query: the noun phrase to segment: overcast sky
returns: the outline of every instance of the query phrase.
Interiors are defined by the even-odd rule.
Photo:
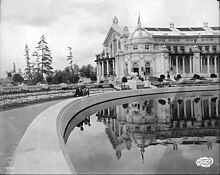
[[[135,27],[138,19],[138,12],[140,12],[142,26],[149,27],[169,27],[169,22],[174,22],[175,27],[182,27],[203,26],[204,21],[208,22],[209,26],[219,26],[219,9],[217,0],[0,0],[1,4],[0,47],[0,77],[6,77],[6,71],[11,71],[15,62],[17,70],[19,67],[24,72],[25,65],[24,48],[27,43],[30,50],[30,54],[34,52],[40,37],[44,34],[49,47],[52,53],[53,59],[53,66],[55,70],[58,69],[63,70],[68,64],[66,58],[68,54],[68,46],[72,47],[74,62],[81,66],[89,63],[95,66],[95,54],[100,53],[102,49],[102,44],[112,22],[113,17],[117,16],[119,21],[119,25],[126,25],[130,27]]]

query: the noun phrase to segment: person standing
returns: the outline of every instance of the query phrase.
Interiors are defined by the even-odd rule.
[[[89,97],[90,91],[89,86],[87,90],[88,97]]]

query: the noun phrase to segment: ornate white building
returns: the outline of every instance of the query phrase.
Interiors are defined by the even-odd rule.
[[[133,72],[137,72],[138,75],[146,75],[150,77],[158,77],[163,74],[167,77],[168,71],[170,75],[176,76],[179,74],[183,77],[193,77],[194,73],[208,78],[213,73],[218,76],[220,61],[220,54],[219,41],[220,27],[209,27],[207,22],[205,22],[203,27],[187,27],[175,28],[173,23],[171,23],[169,28],[161,28],[155,27],[147,28],[142,26],[139,18],[136,29],[130,32],[128,27],[119,25],[118,20],[115,16],[111,27],[110,27],[103,44],[104,49],[102,53],[96,55],[97,71],[97,77],[98,81],[110,75],[115,76],[117,81],[121,81],[122,77],[129,77]]]

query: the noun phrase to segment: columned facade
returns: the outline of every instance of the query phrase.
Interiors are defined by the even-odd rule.
[[[175,76],[179,75],[184,78],[191,78],[196,74],[205,77],[209,77],[213,74],[219,76],[220,58],[220,45],[219,41],[220,27],[208,27],[208,25],[201,27],[194,27],[174,28],[173,24],[169,28],[147,27],[142,27],[142,26],[139,20],[136,29],[132,28],[130,29],[126,26],[122,26],[118,24],[118,19],[114,17],[112,26],[110,27],[103,44],[103,52],[96,55],[96,62],[101,62],[99,67],[97,63],[97,76],[98,80],[105,79],[109,77],[114,77],[114,80],[121,81],[122,77],[130,78],[135,72],[139,76],[158,77],[169,74]],[[146,69],[146,62],[150,65]]]

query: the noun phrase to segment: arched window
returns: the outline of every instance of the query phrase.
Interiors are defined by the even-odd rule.
[[[145,66],[145,70],[144,75],[149,75],[150,73],[150,62],[146,62]]]
[[[134,62],[136,63],[133,63],[133,72],[137,72],[139,77],[139,67],[138,63]]]
[[[150,62],[146,62],[145,67],[150,67]]]
[[[136,63],[133,63],[133,68],[139,68],[139,67],[138,63],[134,62]]]

